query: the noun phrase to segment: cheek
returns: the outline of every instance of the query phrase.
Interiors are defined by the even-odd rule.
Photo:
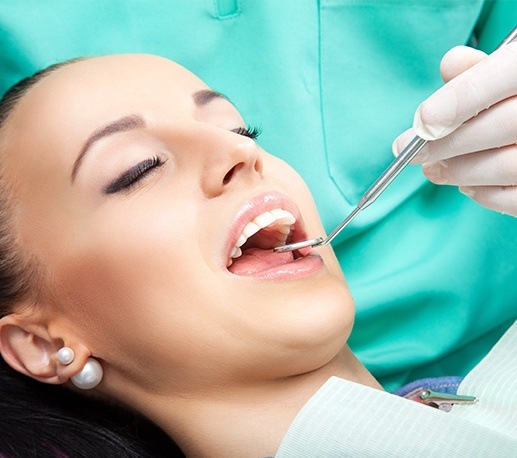
[[[174,200],[158,206],[141,201],[142,205],[118,208],[107,208],[99,212],[74,239],[69,242],[66,256],[57,264],[62,267],[59,273],[60,283],[71,303],[64,304],[65,312],[72,317],[83,339],[100,355],[108,353],[112,350],[130,348],[138,360],[140,354],[143,359],[149,348],[160,348],[160,342],[165,336],[179,345],[184,339],[189,326],[203,326],[196,311],[201,303],[199,277],[192,274],[195,269],[200,268],[199,247],[195,247],[196,233],[196,216],[191,209],[195,207],[193,203],[183,202],[184,208],[179,209]],[[156,346],[148,344],[154,339]]]

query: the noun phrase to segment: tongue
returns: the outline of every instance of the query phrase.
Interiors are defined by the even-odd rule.
[[[275,252],[271,249],[265,250],[258,248],[250,248],[243,251],[243,254],[238,258],[234,260],[232,265],[228,268],[230,272],[237,275],[246,276],[252,275],[262,271],[292,262],[294,259],[292,252],[279,253]]]

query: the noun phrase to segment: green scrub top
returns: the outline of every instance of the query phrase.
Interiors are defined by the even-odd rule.
[[[438,65],[443,54],[453,46],[468,43],[490,52],[517,22],[516,0],[230,0],[3,0],[0,4],[0,91],[26,76],[50,64],[73,57],[114,53],[152,53],[175,60],[201,77],[210,87],[229,96],[250,125],[262,127],[259,145],[293,165],[310,185],[328,233],[351,211],[361,195],[392,160],[391,142],[411,125],[415,108],[442,84]],[[377,201],[354,220],[333,244],[356,302],[356,323],[349,342],[352,350],[388,391],[420,377],[466,374],[484,355],[517,317],[517,220],[482,208],[451,186],[436,186],[425,179],[419,166],[409,166]]]

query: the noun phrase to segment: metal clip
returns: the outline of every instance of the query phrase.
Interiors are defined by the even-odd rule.
[[[474,404],[478,402],[478,398],[474,396],[459,395],[436,392],[428,389],[420,391],[419,397],[422,403],[436,407],[440,410],[445,412],[449,412],[452,408],[452,404]]]

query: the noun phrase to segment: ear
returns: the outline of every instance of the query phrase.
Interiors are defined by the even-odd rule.
[[[52,384],[61,384],[80,371],[84,365],[89,354],[88,350],[80,344],[67,343],[67,346],[71,346],[75,353],[75,359],[68,367],[59,363],[56,358],[57,351],[64,346],[64,342],[71,339],[55,338],[50,337],[47,326],[30,321],[22,314],[13,313],[0,319],[0,352],[5,361],[15,370],[41,382]]]

